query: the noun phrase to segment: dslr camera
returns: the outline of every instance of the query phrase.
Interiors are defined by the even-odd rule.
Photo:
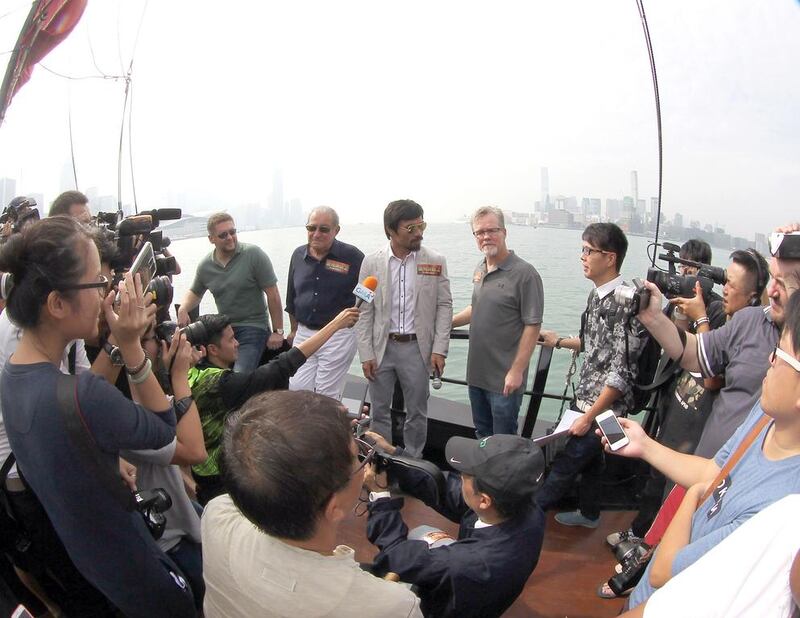
[[[155,333],[158,339],[164,341],[169,345],[177,331],[181,332],[185,335],[188,342],[193,346],[204,346],[208,344],[209,340],[209,335],[205,325],[200,320],[189,324],[183,328],[179,328],[176,322],[172,321],[165,321],[158,324],[155,329]]]
[[[136,504],[136,509],[142,516],[154,540],[160,539],[166,526],[166,517],[163,513],[172,507],[172,499],[164,488],[156,488],[156,489],[139,491],[134,493],[134,497]]]

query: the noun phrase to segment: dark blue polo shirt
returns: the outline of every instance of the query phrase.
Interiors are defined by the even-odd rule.
[[[343,309],[354,305],[355,299],[352,292],[358,282],[359,273],[364,255],[360,250],[349,244],[334,240],[331,250],[320,262],[309,254],[307,245],[300,246],[293,252],[289,268],[287,291],[286,312],[293,316],[299,323],[309,328],[318,329],[325,325]]]

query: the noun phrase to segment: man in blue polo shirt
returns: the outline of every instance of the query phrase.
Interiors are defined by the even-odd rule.
[[[297,345],[310,337],[344,309],[354,305],[353,290],[358,282],[358,276],[364,255],[358,248],[335,239],[340,230],[338,213],[332,208],[320,205],[310,213],[307,224],[308,243],[297,248],[291,258],[288,277],[286,311],[290,316],[291,330],[288,338]],[[290,390],[310,390],[339,400],[349,366],[355,354],[357,342],[354,329],[339,330],[319,351],[306,362],[290,380]]]
[[[226,212],[212,214],[207,225],[209,241],[214,245],[214,250],[199,263],[194,281],[184,297],[178,312],[178,325],[183,326],[189,323],[189,312],[198,307],[206,290],[210,290],[214,297],[218,312],[230,318],[239,349],[234,372],[252,372],[257,368],[265,346],[272,350],[277,350],[283,345],[284,339],[282,303],[275,273],[269,258],[260,247],[239,242],[233,218]],[[270,333],[270,321],[273,329]]]

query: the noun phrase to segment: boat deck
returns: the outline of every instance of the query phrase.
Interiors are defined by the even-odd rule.
[[[560,526],[554,522],[552,513],[548,514],[543,550],[538,564],[521,595],[504,615],[508,618],[604,618],[618,615],[623,604],[622,599],[602,600],[594,594],[598,584],[609,577],[616,561],[605,542],[606,534],[628,527],[633,515],[628,511],[607,511],[602,514],[600,526],[596,530]],[[356,559],[362,562],[370,562],[378,550],[366,540],[366,517],[356,517],[353,513],[344,523],[340,532],[340,542],[354,548],[356,552]],[[456,536],[458,527],[414,498],[407,498],[403,512],[406,523],[411,527],[423,524],[433,525]]]

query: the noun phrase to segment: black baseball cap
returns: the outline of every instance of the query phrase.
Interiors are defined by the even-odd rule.
[[[530,440],[516,435],[497,434],[483,439],[470,439],[462,437],[452,437],[447,443],[445,452],[448,463],[458,471],[477,478],[481,484],[491,491],[494,497],[514,499],[533,495],[542,481],[545,467],[544,457],[541,448]]]

